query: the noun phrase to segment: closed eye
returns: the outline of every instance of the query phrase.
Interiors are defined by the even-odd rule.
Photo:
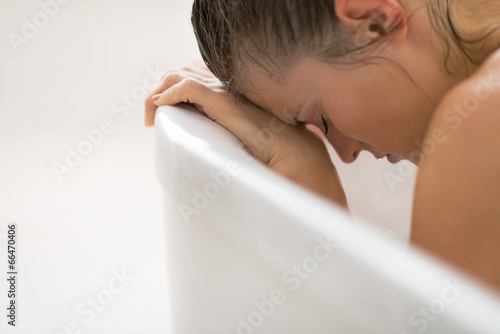
[[[301,127],[305,126],[307,124],[312,124],[304,121],[301,121],[297,118],[299,118],[299,112],[297,112],[294,116],[293,118],[296,125],[296,126]],[[329,130],[329,126],[327,125],[330,123],[323,115],[322,117],[322,122],[324,129],[324,134],[327,135]]]
[[[327,120],[323,117],[322,116],[322,120],[325,131],[325,135],[329,134],[328,133],[329,127],[328,129],[328,124]]]
[[[298,119],[299,115],[298,117],[298,112],[297,112],[294,117],[294,121],[297,127],[302,127],[306,125],[307,123],[303,121],[301,121]]]

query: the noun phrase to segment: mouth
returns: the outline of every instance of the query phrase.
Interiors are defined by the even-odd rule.
[[[378,156],[374,156],[380,161],[382,161],[385,157],[391,164],[395,164],[398,163],[401,159],[392,154],[385,154],[387,155]]]
[[[401,159],[391,154],[387,154],[386,157],[388,161],[392,164],[397,164]]]

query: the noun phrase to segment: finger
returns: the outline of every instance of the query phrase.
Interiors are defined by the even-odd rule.
[[[189,103],[197,106],[199,110],[218,123],[239,137],[242,133],[236,129],[232,124],[239,124],[242,120],[249,121],[249,115],[241,109],[241,105],[237,105],[236,99],[228,93],[223,93],[216,91],[204,84],[193,78],[183,78],[159,95],[155,96],[154,103],[156,106],[167,105],[174,105],[180,103]],[[255,115],[252,121],[255,124]]]
[[[182,80],[189,77],[194,78],[200,81],[204,81],[214,87],[221,85],[219,81],[210,73],[199,73],[195,71],[190,68],[185,68],[184,70],[178,71],[170,71],[165,74],[162,79],[162,82],[159,87],[154,90],[145,100],[145,122],[146,126],[150,126],[154,125],[154,119],[157,106],[154,104],[153,97],[157,95],[162,93],[169,88]]]
[[[206,66],[202,68],[195,66],[187,66],[182,68],[183,72],[191,73],[196,75],[200,78],[209,79],[216,79],[218,80],[213,74]]]
[[[159,87],[154,90],[145,100],[145,122],[146,126],[154,126],[154,119],[157,106],[153,103],[153,97],[163,92],[173,84],[179,80],[180,76],[177,72],[166,72],[162,79],[162,82]]]
[[[252,104],[237,99],[228,93],[222,94],[214,91],[205,85],[191,78],[186,78],[171,87],[162,94],[156,97],[155,105],[174,105],[178,103],[189,103],[193,104],[210,118],[225,128],[239,139],[250,151],[256,158],[262,161],[267,161],[272,154],[273,147],[281,138],[282,132],[291,127],[266,111]]]
[[[200,110],[212,119],[214,119],[211,110],[213,110],[212,106],[218,103],[214,100],[218,98],[218,94],[201,82],[191,77],[179,77],[175,78],[170,81],[170,86],[160,94],[154,96],[152,100],[155,106],[168,105],[174,105],[180,103],[188,103],[196,105]],[[220,98],[220,103],[224,104],[224,99]],[[222,106],[223,109],[226,106]]]
[[[145,101],[145,117],[144,122],[145,120],[145,125],[149,127],[154,125],[154,120],[157,106],[154,104],[153,99],[154,94],[151,94]]]
[[[208,71],[195,67],[185,66],[187,67],[183,67],[180,71],[180,73],[186,76],[190,76],[204,82],[209,82],[213,81],[218,80],[210,71]]]
[[[165,73],[163,77],[160,85],[146,98],[145,103],[145,122],[146,126],[150,126],[154,125],[155,114],[157,106],[154,104],[153,97],[164,92],[166,90],[186,77],[186,74],[184,74],[179,71],[170,71]]]

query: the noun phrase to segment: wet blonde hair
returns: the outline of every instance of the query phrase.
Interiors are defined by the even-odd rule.
[[[297,60],[307,57],[327,62],[346,63],[364,63],[384,58],[377,57],[376,52],[369,53],[360,51],[376,50],[383,40],[398,29],[403,22],[396,22],[386,30],[375,23],[367,29],[378,32],[379,37],[375,40],[363,37],[359,32],[344,28],[335,14],[335,0],[194,0],[191,19],[201,54],[207,66],[220,81],[225,84],[230,92],[236,93],[240,91],[234,80],[248,69],[248,65],[256,65],[265,70],[271,79],[278,82],[286,77],[287,72]],[[456,28],[451,18],[452,0],[428,0],[427,4],[432,25],[442,38],[447,48],[444,64],[449,73],[453,71],[448,65],[450,54],[455,53],[464,61],[472,60],[464,44],[479,42],[487,38],[499,28],[489,29],[477,39],[466,39]],[[389,59],[384,59],[405,72],[400,66]],[[408,75],[408,80],[413,81]]]
[[[206,64],[213,74],[233,92],[239,91],[234,79],[246,69],[248,64],[257,65],[268,73],[270,78],[277,81],[286,77],[287,70],[298,60],[307,57],[325,61],[331,61],[347,55],[352,55],[370,45],[376,44],[379,40],[356,39],[352,31],[344,30],[336,15],[333,0],[194,0],[191,19],[201,54]],[[373,25],[368,29],[379,32],[381,37],[397,29],[397,24],[386,32],[379,26]]]

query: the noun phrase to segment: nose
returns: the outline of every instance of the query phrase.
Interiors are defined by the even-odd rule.
[[[332,131],[328,133],[327,138],[332,145],[343,162],[348,163],[354,162],[357,158],[361,150],[363,142],[351,138],[346,136],[342,133],[336,129],[332,129]]]

